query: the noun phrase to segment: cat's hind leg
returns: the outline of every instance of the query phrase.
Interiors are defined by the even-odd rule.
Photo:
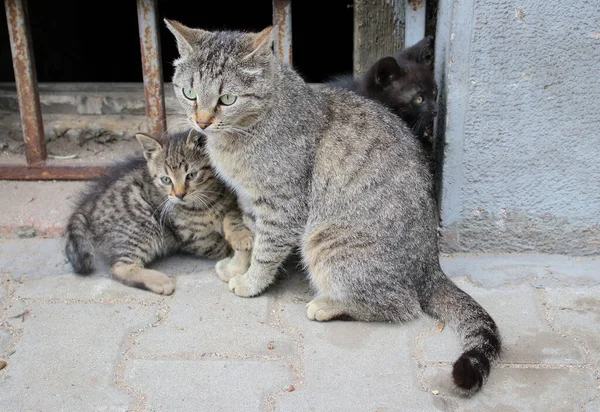
[[[309,273],[309,279],[319,295],[307,305],[307,315],[311,320],[324,321],[343,318],[365,321],[400,321],[414,319],[420,312],[420,306],[414,293],[410,293],[410,288],[403,285],[404,280],[399,272],[390,270],[389,261],[393,258],[392,251],[381,248],[385,243],[365,230],[361,230],[355,227],[349,228],[342,224],[322,223],[316,224],[312,223],[303,237],[302,250],[303,259]]]
[[[155,270],[144,268],[141,263],[119,261],[112,264],[110,268],[110,274],[116,279],[129,286],[135,287],[151,291],[158,294],[171,295],[175,288],[173,280],[161,272]]]

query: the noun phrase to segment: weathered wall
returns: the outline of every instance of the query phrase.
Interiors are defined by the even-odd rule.
[[[499,0],[445,0],[439,2],[436,48],[436,74],[441,87],[442,112],[437,125],[438,139],[445,135],[445,144],[437,145],[443,157],[441,189],[442,251],[532,251],[581,255],[600,254],[600,2],[596,0],[521,0],[514,2]]]

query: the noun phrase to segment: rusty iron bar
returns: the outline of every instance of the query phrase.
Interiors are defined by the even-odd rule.
[[[281,61],[285,62],[287,64],[292,65],[292,17],[291,0],[273,0],[273,24],[278,26],[278,31],[276,41],[276,50]]]
[[[162,135],[166,130],[166,115],[163,82],[161,59],[160,39],[158,27],[158,17],[157,4],[156,0],[137,0],[137,9],[140,43],[142,59],[144,88],[146,101],[146,113],[148,120],[148,125],[149,133],[158,136]]]
[[[24,140],[27,163],[33,165],[43,163],[47,157],[46,143],[43,126],[40,103],[30,31],[26,0],[4,0],[9,32],[11,49],[19,106],[22,131]]]
[[[0,179],[5,180],[86,180],[100,176],[107,171],[107,167],[100,164],[95,165],[63,162],[61,163],[51,161],[32,165],[28,165],[21,161],[5,161],[0,162]]]

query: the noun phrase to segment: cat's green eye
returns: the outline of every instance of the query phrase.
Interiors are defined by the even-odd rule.
[[[187,99],[191,100],[195,100],[196,98],[196,94],[194,90],[190,88],[183,88],[182,90],[183,94]]]
[[[197,172],[191,172],[186,175],[186,180],[190,181],[196,178],[198,174]]]
[[[167,176],[161,176],[160,179],[161,183],[163,183],[165,185],[171,184],[171,178]]]
[[[235,103],[237,99],[237,96],[230,94],[222,94],[219,99],[219,103],[225,106],[229,106]]]
[[[422,96],[417,96],[414,101],[417,105],[423,104],[424,100]]]

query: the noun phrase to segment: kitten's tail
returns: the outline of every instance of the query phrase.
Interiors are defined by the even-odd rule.
[[[465,394],[469,395],[479,390],[489,374],[491,365],[499,356],[501,351],[501,340],[496,324],[489,314],[469,295],[457,287],[441,270],[435,280],[436,284],[428,302],[423,305],[423,310],[430,315],[442,320],[454,327],[462,338],[464,351],[454,364],[452,373],[455,385]]]
[[[67,240],[65,250],[66,255],[76,273],[81,274],[89,274],[93,271],[94,255],[94,248],[92,242],[92,235],[89,228],[87,219],[83,213],[76,212],[71,217],[67,226],[66,235]]]

